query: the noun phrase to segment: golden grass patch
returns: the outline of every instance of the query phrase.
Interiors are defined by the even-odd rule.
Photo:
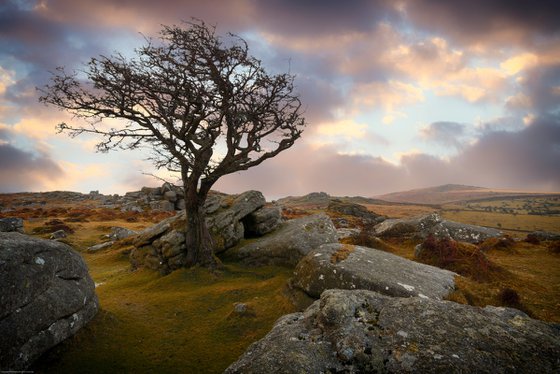
[[[336,264],[348,258],[349,255],[355,250],[355,246],[354,245],[346,244],[342,244],[338,250],[331,255],[330,260],[331,264]]]

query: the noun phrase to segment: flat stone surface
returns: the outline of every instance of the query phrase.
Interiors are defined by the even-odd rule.
[[[292,281],[292,285],[302,290],[311,297],[319,298],[322,292],[328,289],[365,289],[379,292],[386,295],[400,297],[411,297],[416,296],[435,299],[444,299],[454,288],[454,278],[457,274],[450,271],[408,260],[390,253],[375,249],[351,245],[334,243],[323,245],[307,254],[296,267]]]
[[[231,250],[233,256],[250,264],[272,264],[294,266],[308,253],[315,248],[323,244],[337,242],[337,231],[329,217],[324,214],[318,214],[287,221],[280,226],[277,230],[261,238],[255,240],[241,247]]]

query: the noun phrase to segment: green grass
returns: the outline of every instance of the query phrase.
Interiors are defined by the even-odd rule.
[[[223,270],[214,274],[199,268],[178,270],[165,277],[155,272],[143,269],[131,272],[127,257],[120,250],[95,254],[84,254],[94,281],[102,284],[96,289],[101,305],[101,311],[86,327],[43,357],[32,369],[41,373],[220,373],[240,356],[250,344],[264,336],[280,316],[294,311],[294,307],[285,295],[286,280],[291,276],[291,270],[280,267],[249,268],[238,264],[226,263]],[[247,303],[252,316],[239,316],[232,312],[236,302]]]

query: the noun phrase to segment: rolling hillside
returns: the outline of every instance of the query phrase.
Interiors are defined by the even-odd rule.
[[[508,190],[498,190],[472,186],[450,184],[439,186],[391,193],[375,197],[390,202],[424,204],[432,204],[436,205],[449,203],[486,200],[507,198],[526,197],[541,197],[557,195],[559,194]]]

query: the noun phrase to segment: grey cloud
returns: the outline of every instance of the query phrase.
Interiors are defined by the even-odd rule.
[[[539,36],[557,35],[560,30],[560,23],[557,18],[560,13],[560,2],[553,0],[518,0],[514,1],[508,0],[483,1],[455,0],[441,1],[437,0],[408,0],[405,7],[407,15],[416,25],[424,29],[438,32],[451,36],[460,41],[490,44],[495,41],[499,42],[510,41],[512,34],[519,34],[523,42],[531,43]]]
[[[255,7],[256,20],[261,28],[287,35],[312,34],[334,34],[351,31],[366,31],[374,27],[377,21],[392,19],[396,17],[394,6],[390,1],[382,0],[354,0],[350,1],[324,0],[319,2],[312,0],[253,0],[249,2]]]
[[[491,132],[480,138],[478,142],[457,157],[452,163],[456,167],[470,172],[472,179],[482,183],[487,183],[489,187],[501,186],[514,188],[560,190],[560,138],[560,116],[545,116],[535,120],[533,124],[518,132]]]
[[[533,108],[544,113],[551,110],[556,110],[560,108],[560,92],[553,92],[554,87],[560,87],[560,64],[553,65],[543,65],[537,66],[530,70],[524,78],[523,91],[530,99]]]
[[[47,179],[56,180],[64,175],[63,171],[48,155],[42,154],[38,155],[19,149],[8,143],[0,143],[0,192],[4,193],[26,191],[36,191],[41,189],[41,180]]]
[[[421,130],[421,135],[424,139],[447,146],[451,146],[457,148],[461,148],[466,134],[466,125],[454,122],[434,122]]]

